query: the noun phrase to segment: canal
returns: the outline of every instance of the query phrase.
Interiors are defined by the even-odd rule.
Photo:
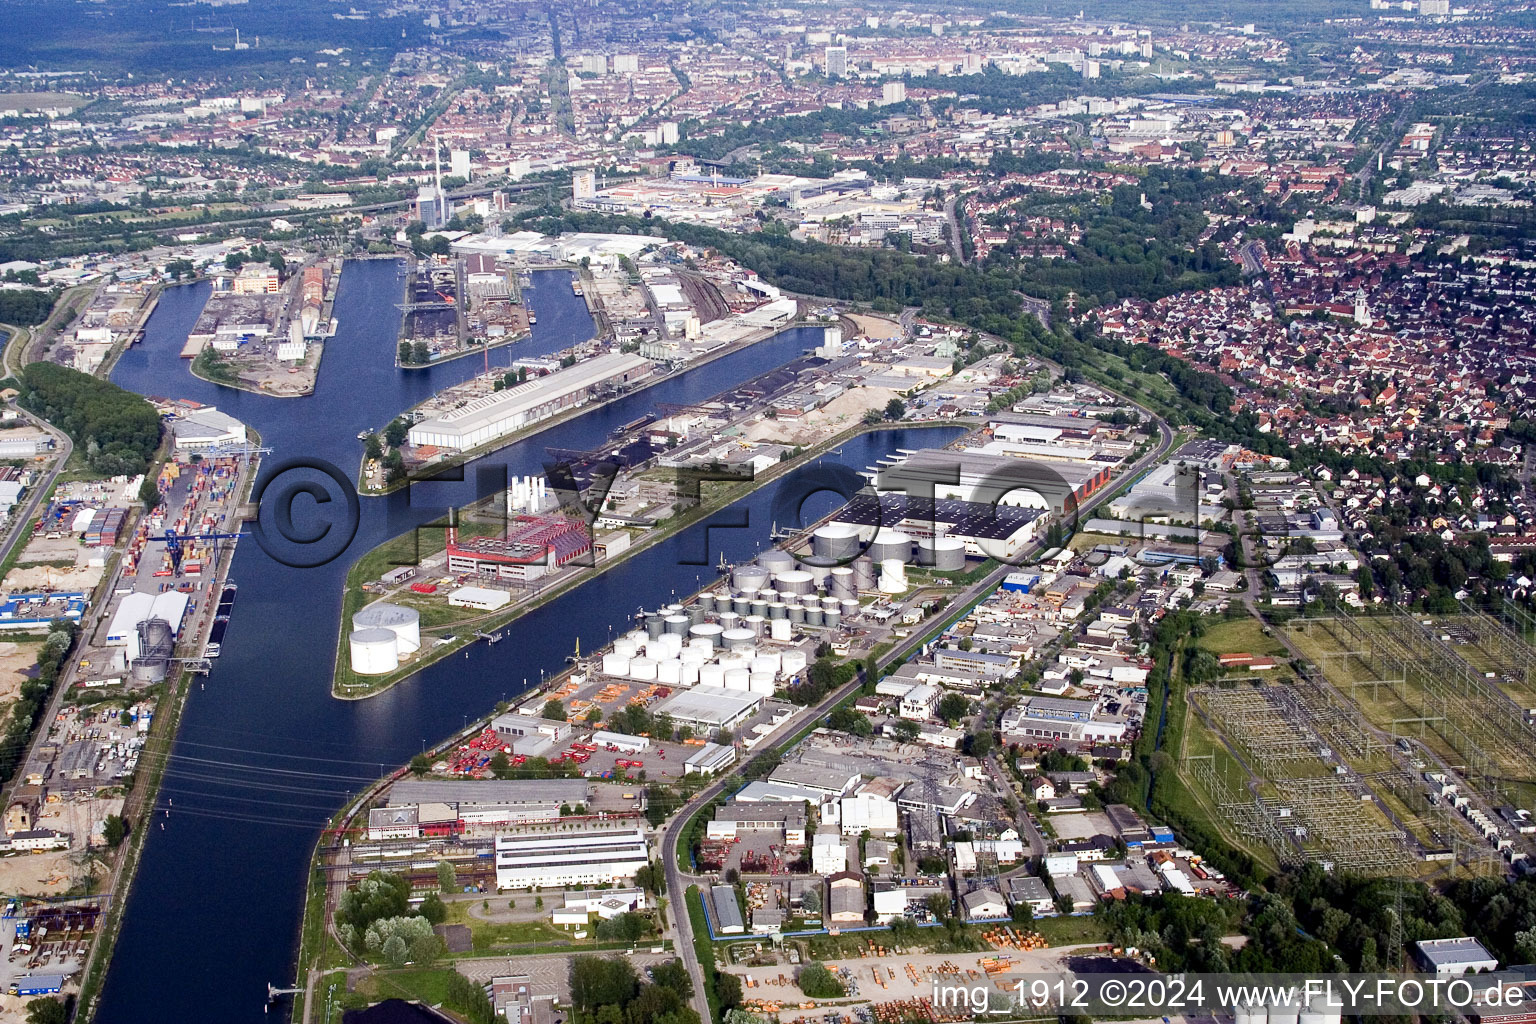
[[[713,561],[745,559],[765,544],[770,521],[784,508],[780,481],[519,619],[500,645],[473,645],[366,702],[342,702],[329,697],[344,577],[350,563],[387,538],[440,517],[443,511],[402,493],[362,501],[359,529],[342,556],[318,568],[294,569],[274,561],[253,541],[239,544],[231,572],[240,592],[216,667],[203,685],[192,691],[153,820],[134,824],[150,831],[98,1012],[101,1021],[264,1021],[265,985],[291,983],[308,863],[319,829],[350,793],[550,673],[560,671],[578,636],[585,652],[602,645],[642,606],[653,608],[713,577]],[[393,367],[403,270],[392,261],[357,261],[346,265],[335,307],[341,326],[326,348],[314,395],[280,400],[213,385],[193,377],[178,354],[207,297],[207,284],[168,289],[149,321],[143,343],[126,351],[112,373],[115,383],[148,396],[192,399],[216,406],[258,430],[273,462],[296,456],[333,463],[351,477],[360,453],[359,431],[379,428],[394,415],[481,368],[476,358],[408,372]],[[542,474],[548,447],[582,450],[600,447],[613,429],[663,403],[694,403],[787,362],[820,341],[819,329],[794,329],[559,425],[475,462],[467,477],[488,485],[501,475]],[[493,365],[507,365],[521,354],[546,354],[593,336],[593,324],[582,300],[571,294],[569,271],[546,271],[529,291],[539,316],[531,340],[492,351]],[[860,470],[897,449],[944,443],[960,431],[924,429],[861,434],[828,459]],[[831,499],[822,495],[806,517],[826,511]]]

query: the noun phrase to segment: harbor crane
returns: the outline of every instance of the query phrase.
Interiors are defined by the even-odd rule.
[[[173,574],[179,575],[181,566],[184,542],[198,540],[216,541],[226,539],[238,539],[249,535],[245,533],[225,533],[221,532],[203,533],[187,533],[179,534],[169,529],[157,537],[151,534],[152,539],[158,539],[164,542],[167,554],[171,560]]]

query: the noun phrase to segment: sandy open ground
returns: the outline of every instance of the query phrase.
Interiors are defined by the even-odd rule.
[[[763,419],[752,425],[748,432],[749,439],[764,442],[778,441],[798,445],[813,444],[859,424],[868,409],[877,409],[883,411],[891,399],[897,396],[895,392],[882,388],[860,387],[849,390],[826,405],[796,420],[784,419]]]
[[[905,336],[900,324],[896,321],[864,314],[847,314],[847,318],[856,324],[864,335],[873,340],[900,340]]]
[[[27,672],[36,665],[37,653],[41,646],[41,642],[28,642],[20,643],[0,640],[0,701],[10,701],[16,697]]]

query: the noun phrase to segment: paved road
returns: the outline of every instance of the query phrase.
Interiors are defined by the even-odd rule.
[[[689,884],[703,884],[704,877],[683,872],[677,865],[677,848],[683,829],[696,810],[742,782],[738,774],[733,773],[711,784],[681,808],[663,830],[660,847],[676,931],[675,948],[687,967],[695,990],[693,1005],[703,1021],[710,1020],[703,969],[694,953],[694,937],[686,903],[686,889]],[[1175,438],[1172,429],[1148,409],[1132,402],[1158,429],[1158,443],[1123,475],[1133,476],[1166,456]],[[952,607],[963,607],[973,599],[996,588],[1007,574],[1015,570],[1013,564],[1003,564],[967,589],[952,602]],[[856,678],[809,710],[812,718],[819,718],[862,686],[862,678]],[[880,659],[881,667],[906,656],[931,634],[931,630],[923,629],[904,640]],[[803,727],[807,716],[801,712],[785,723],[763,748],[765,753],[777,749],[777,744]],[[1081,504],[1077,515],[1081,518],[1107,499],[1111,489],[1106,489]],[[1031,845],[1043,851],[1043,841],[1030,824]],[[1025,555],[1039,554],[1044,544],[1036,544]]]

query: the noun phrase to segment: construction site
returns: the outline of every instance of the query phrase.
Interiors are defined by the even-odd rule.
[[[1231,834],[1266,845],[1281,866],[1310,861],[1365,873],[1444,878],[1459,874],[1524,873],[1534,851],[1530,808],[1536,788],[1528,767],[1536,756],[1531,709],[1536,707],[1530,622],[1515,608],[1500,619],[1464,605],[1455,615],[1429,618],[1398,610],[1366,617],[1340,612],[1290,621],[1279,637],[1293,656],[1294,678],[1228,678],[1189,691],[1190,715],[1182,765],[1183,775]]]

